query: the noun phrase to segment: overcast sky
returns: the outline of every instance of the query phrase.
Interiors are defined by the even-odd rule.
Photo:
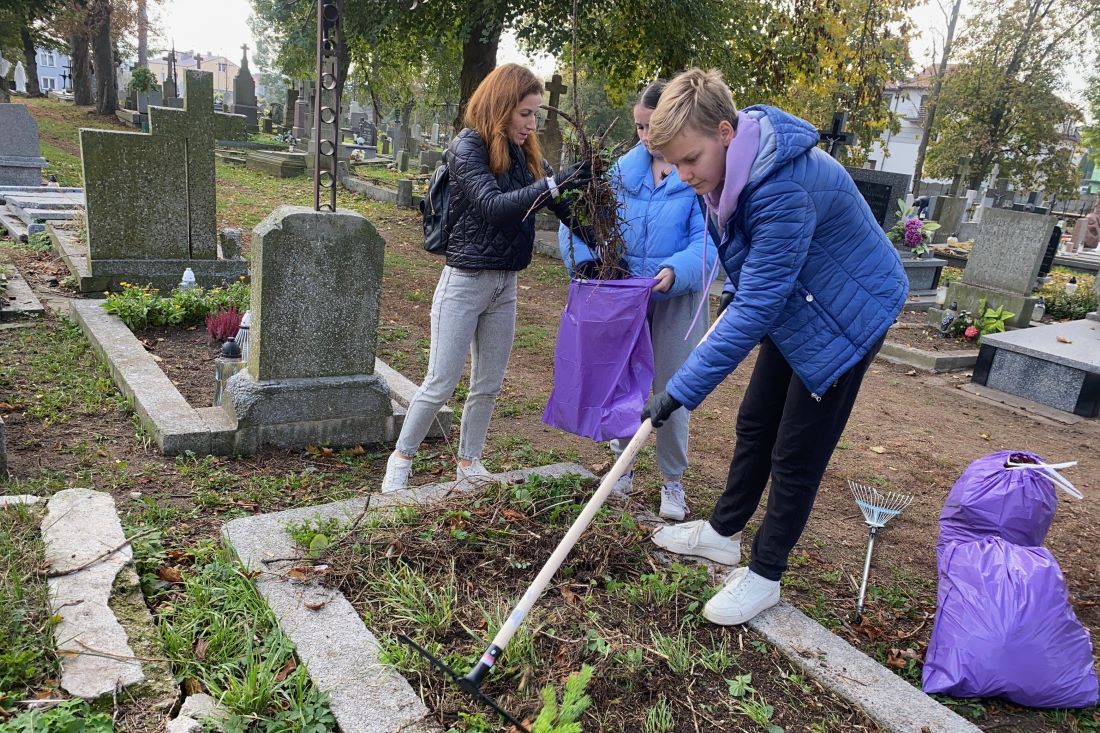
[[[247,43],[251,49],[255,45],[247,25],[250,9],[249,0],[165,0],[162,6],[156,9],[154,19],[161,30],[164,45],[170,45],[174,41],[177,49],[211,52],[233,58],[239,58],[241,45]],[[950,0],[929,0],[925,4],[913,10],[911,15],[919,34],[911,49],[919,67],[930,61],[933,48],[941,50],[947,23],[946,18],[938,6],[941,1],[950,9]],[[529,64],[542,76],[549,76],[553,68],[553,60],[549,57],[543,57],[532,62],[519,53],[512,38],[506,38],[502,40],[498,62],[515,61]],[[1085,66],[1077,65],[1070,72],[1067,96],[1079,105],[1084,105]],[[964,0],[963,9],[964,19],[972,1]]]

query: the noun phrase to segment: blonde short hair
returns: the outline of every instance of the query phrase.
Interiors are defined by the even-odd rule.
[[[736,129],[737,123],[737,110],[730,90],[717,70],[704,71],[698,68],[693,68],[674,77],[665,88],[650,121],[648,141],[650,146],[660,149],[666,145],[683,130],[689,127],[702,133],[714,135],[719,124],[725,119]]]

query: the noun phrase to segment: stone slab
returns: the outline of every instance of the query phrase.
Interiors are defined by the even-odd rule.
[[[1087,372],[1100,374],[1100,323],[1086,319],[1057,323],[1031,328],[984,336],[981,343],[1004,350],[1035,357]]]
[[[0,272],[6,271],[7,281],[7,300],[0,311],[0,320],[22,317],[37,317],[44,314],[44,307],[31,287],[25,281],[14,265],[4,266],[0,263]]]
[[[4,203],[17,205],[24,208],[51,209],[82,208],[84,204],[83,189],[63,189],[43,187],[35,188],[11,191],[0,196]]]
[[[76,193],[83,195],[83,188],[77,187],[49,187],[43,184],[26,186],[6,185],[0,185],[0,203],[5,203],[8,196],[14,193],[18,194],[21,193],[29,194],[40,193],[63,193],[67,194]]]
[[[0,497],[0,508],[9,506],[26,505],[32,505],[42,503],[42,497],[30,495],[6,495]],[[3,421],[0,421],[1,426]]]
[[[846,169],[851,176],[857,188],[867,203],[876,219],[886,231],[891,229],[898,219],[898,199],[904,199],[909,190],[911,175],[847,167]]]
[[[891,343],[888,339],[883,345],[877,357],[892,363],[910,366],[920,369],[937,373],[971,368],[976,362],[978,357],[978,349],[954,352],[937,352],[923,350],[897,343]]]
[[[1044,355],[1005,349],[991,343],[983,343],[973,375],[974,382],[999,391],[1017,396],[1084,417],[1100,416],[1100,373],[1068,365],[1064,360],[1056,362]]]
[[[93,699],[114,693],[118,689],[144,681],[141,664],[135,660],[125,632],[108,605],[116,574],[133,559],[130,546],[126,545],[86,568],[47,580],[51,610],[62,618],[53,630],[62,669],[61,687],[74,696]],[[52,572],[73,570],[123,543],[125,537],[110,494],[85,489],[67,489],[54,494],[49,501],[42,529],[46,559]]]
[[[792,661],[832,691],[861,708],[883,728],[894,733],[980,733],[980,729],[929,696],[823,627],[789,604],[782,602],[748,622],[748,626],[762,635]]]
[[[1005,323],[1010,328],[1022,328],[1030,324],[1035,306],[1039,298],[975,285],[960,280],[950,283],[945,303],[957,302],[960,310],[967,310],[977,315],[981,300],[985,300],[987,307],[995,308],[1001,306],[1015,315]],[[938,325],[938,315],[934,315],[934,309],[929,311],[929,325]]]
[[[8,209],[27,225],[37,222],[56,221],[67,221],[75,219],[83,213],[77,209],[61,208],[25,208],[17,204],[9,202]]]
[[[304,175],[306,170],[305,154],[300,153],[277,151],[249,151],[245,157],[246,166],[250,169],[259,171],[281,178]]]
[[[261,571],[255,585],[275,613],[281,629],[293,642],[315,685],[329,696],[329,706],[343,733],[439,732],[418,695],[400,674],[380,662],[378,642],[343,594],[316,584],[287,581],[281,574],[294,563],[268,563],[267,559],[292,557],[300,552],[286,533],[286,525],[314,518],[335,518],[349,523],[362,512],[367,499],[357,498],[334,503],[236,519],[226,524],[221,535],[247,569]],[[412,502],[434,501],[450,495],[477,491],[469,482],[454,482],[407,489],[389,494],[371,496],[371,508],[380,510]],[[557,476],[573,473],[590,474],[582,467],[570,464],[555,465],[496,475],[502,481],[516,481],[532,475]],[[305,603],[324,603],[318,610],[307,610]]]

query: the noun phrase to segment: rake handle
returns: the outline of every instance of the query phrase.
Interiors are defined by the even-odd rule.
[[[542,594],[583,533],[588,527],[610,494],[616,482],[629,468],[634,458],[653,430],[652,422],[647,418],[620,455],[591,498],[495,636],[477,664],[463,680],[467,685],[478,686],[495,663],[515,634],[533,605]]]
[[[873,549],[879,527],[871,525],[869,529],[869,536],[868,547],[866,555],[861,583],[858,596],[855,616],[857,624],[860,622],[864,605],[865,594],[868,581]]]

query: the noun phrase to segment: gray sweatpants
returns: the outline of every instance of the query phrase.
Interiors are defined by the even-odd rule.
[[[471,355],[471,375],[469,392],[462,414],[458,458],[466,460],[480,459],[486,440],[487,430],[497,397],[501,389],[514,337],[517,295],[517,272],[498,270],[467,270],[445,266],[434,293],[431,316],[431,340],[427,373],[410,404],[396,447],[403,455],[413,456],[429,430],[439,410],[452,395],[463,371],[467,353]]]
[[[648,315],[654,356],[654,368],[653,393],[663,391],[668,381],[685,361],[709,327],[709,309],[704,309],[690,334],[688,330],[701,298],[705,298],[706,294],[688,293],[677,297],[649,303]],[[656,453],[659,470],[667,479],[680,480],[688,465],[689,411],[680,407],[656,432]],[[618,456],[628,441],[612,440],[611,449]]]

